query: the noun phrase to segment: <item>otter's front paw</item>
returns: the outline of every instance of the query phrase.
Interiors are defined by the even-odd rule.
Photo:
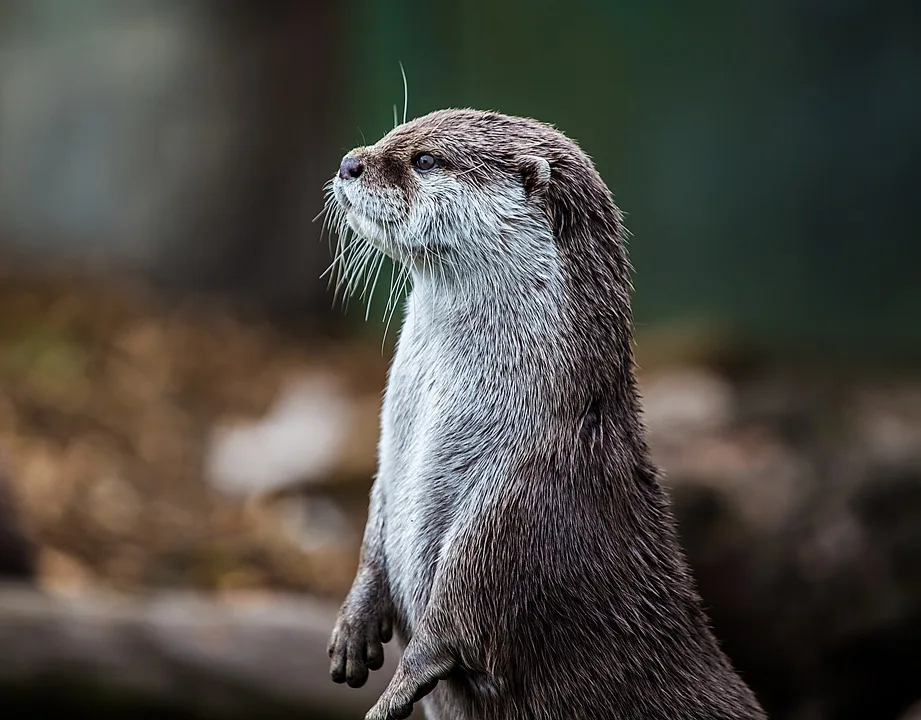
[[[447,678],[456,666],[456,660],[446,645],[422,631],[410,641],[405,650],[393,678],[383,694],[375,705],[367,714],[365,720],[401,720],[410,716],[414,705],[434,690],[440,680]]]
[[[376,670],[382,667],[384,660],[383,644],[388,642],[392,636],[392,624],[389,612],[362,604],[351,603],[347,601],[340,611],[328,648],[328,652],[331,660],[330,673],[333,681],[340,684],[346,682],[350,687],[357,688],[363,686],[368,678],[369,670]]]

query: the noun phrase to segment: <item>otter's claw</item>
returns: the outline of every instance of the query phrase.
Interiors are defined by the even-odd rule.
[[[392,638],[392,626],[389,618],[381,620],[376,612],[356,609],[347,604],[341,610],[328,647],[328,653],[331,659],[330,674],[333,681],[340,684],[345,682],[352,688],[362,687],[368,679],[369,671],[380,669],[384,662],[383,644]]]

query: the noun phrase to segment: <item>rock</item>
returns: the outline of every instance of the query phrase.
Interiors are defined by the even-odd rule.
[[[95,592],[67,600],[19,588],[0,587],[0,690],[32,683],[66,680],[69,687],[80,686],[105,690],[97,698],[117,697],[122,705],[142,707],[153,700],[183,712],[211,718],[243,718],[287,712],[291,717],[360,717],[378,698],[394,671],[397,658],[392,645],[387,648],[385,665],[360,690],[337,685],[329,679],[326,647],[337,608],[311,599],[247,593],[226,594],[220,600],[186,593],[161,593],[145,599]],[[97,699],[95,711],[108,709]]]
[[[281,531],[307,553],[313,553],[338,549],[345,549],[348,553],[357,550],[361,537],[362,528],[358,528],[346,514],[343,508],[333,499],[321,496],[308,496],[299,494],[278,499],[270,505],[270,511],[277,517]]]
[[[736,387],[739,405],[730,418],[713,412],[686,413],[680,435],[669,434],[676,414],[652,415],[651,423],[663,419],[663,428],[652,427],[653,451],[668,475],[682,539],[719,638],[776,720],[894,720],[917,697],[921,666],[921,529],[921,394],[909,383],[898,391],[846,386],[824,395],[796,382],[776,383],[769,404],[758,389],[759,379],[749,379],[750,388]]]
[[[30,580],[34,578],[36,570],[36,549],[32,538],[28,535],[21,517],[21,512],[4,468],[0,467],[0,579],[9,579]]]
[[[100,578],[84,563],[78,559],[66,553],[45,546],[39,553],[38,564],[39,587],[45,590],[65,596],[74,596],[100,586]]]
[[[206,451],[205,474],[207,481],[216,489],[230,497],[241,498],[308,489],[353,480],[366,487],[375,472],[380,400],[380,389],[370,393],[348,388],[332,372],[317,372],[295,379],[281,390],[274,404],[263,417],[253,420],[220,425],[213,431]]]
[[[717,430],[726,425],[733,416],[735,399],[732,386],[725,380],[714,373],[702,369],[685,368],[678,371],[657,372],[643,377],[642,387],[644,415],[649,426],[655,433],[673,441],[681,441],[688,432],[696,433]]]
[[[265,417],[254,421],[216,429],[207,453],[205,473],[210,482],[220,491],[243,496],[272,492],[296,484],[325,479],[334,470],[342,455],[347,454],[353,415],[351,402],[333,377],[313,376],[299,380],[286,388]]]

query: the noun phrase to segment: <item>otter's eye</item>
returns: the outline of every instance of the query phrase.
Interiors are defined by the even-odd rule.
[[[429,153],[420,153],[414,157],[412,163],[416,170],[423,173],[428,172],[437,167],[438,163],[436,159]]]

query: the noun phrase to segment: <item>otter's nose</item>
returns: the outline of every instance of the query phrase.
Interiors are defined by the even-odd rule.
[[[342,160],[339,171],[339,176],[342,180],[346,180],[359,177],[363,171],[363,164],[357,157],[350,155],[346,155]]]

